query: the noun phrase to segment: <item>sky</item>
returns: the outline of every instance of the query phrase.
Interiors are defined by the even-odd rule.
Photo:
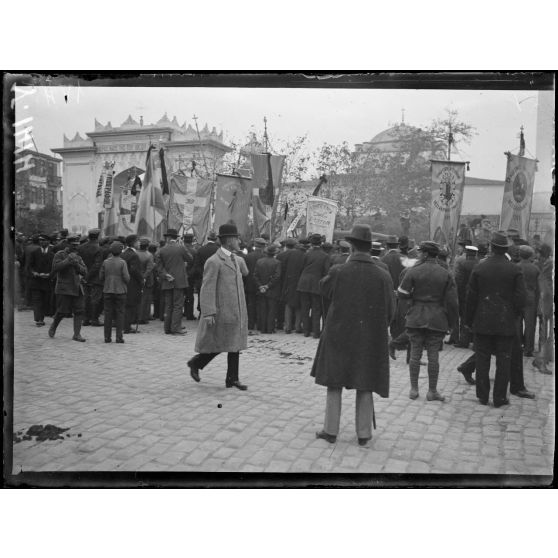
[[[261,137],[265,115],[272,147],[307,133],[309,151],[317,149],[325,142],[335,144],[347,141],[352,149],[355,144],[371,140],[376,134],[401,121],[403,108],[405,123],[420,127],[446,115],[445,109],[457,110],[461,120],[474,126],[477,133],[469,145],[464,143],[457,146],[459,152],[451,158],[471,161],[469,175],[481,178],[503,180],[506,166],[505,152],[518,150],[520,125],[524,125],[527,155],[536,156],[537,91],[505,91],[344,89],[184,88],[23,87],[16,96],[16,121],[32,116],[33,135],[39,151],[49,153],[51,148],[62,147],[64,133],[72,139],[77,131],[83,136],[94,129],[94,118],[105,124],[109,121],[117,127],[131,114],[137,122],[142,115],[146,124],[155,123],[166,112],[171,120],[175,114],[180,124],[186,121],[194,126],[193,115],[197,115],[200,129],[206,124],[224,132],[224,140],[242,141],[253,130]]]

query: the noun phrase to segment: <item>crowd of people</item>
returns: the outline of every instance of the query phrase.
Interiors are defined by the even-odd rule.
[[[488,242],[476,242],[460,235],[456,255],[431,240],[416,244],[406,236],[388,236],[383,242],[375,241],[368,225],[355,225],[350,235],[331,244],[318,234],[272,242],[264,235],[243,246],[234,224],[227,224],[208,234],[205,244],[199,246],[192,234],[169,229],[158,243],[135,236],[101,239],[99,229],[91,229],[86,238],[62,230],[54,235],[36,234],[29,239],[16,235],[17,291],[20,309],[31,306],[36,327],[46,326],[45,316],[53,317],[47,332],[53,338],[63,317],[73,318],[73,341],[84,342],[82,327],[104,327],[104,341],[109,344],[116,329],[115,342],[124,344],[124,335],[141,333],[139,326],[153,320],[162,320],[164,334],[179,336],[187,334],[183,320],[198,320],[195,356],[188,361],[191,377],[199,383],[201,370],[220,352],[228,352],[226,387],[247,388],[239,379],[239,352],[247,348],[247,336],[259,333],[273,334],[279,331],[320,339],[311,374],[328,389],[324,429],[316,435],[332,443],[338,435],[342,388],[357,390],[356,430],[360,445],[371,439],[371,422],[374,418],[372,393],[389,396],[389,359],[397,359],[397,351],[406,351],[410,382],[410,399],[420,397],[420,366],[426,366],[428,380],[427,401],[444,401],[446,397],[438,391],[439,353],[447,343],[473,351],[458,368],[467,383],[475,386],[480,404],[487,405],[490,397],[489,371],[491,354],[497,357],[492,401],[495,407],[509,404],[508,391],[519,397],[534,398],[523,382],[524,357],[534,357],[533,365],[547,375],[553,356],[553,264],[551,247],[537,242],[529,244],[514,230],[492,232]]]

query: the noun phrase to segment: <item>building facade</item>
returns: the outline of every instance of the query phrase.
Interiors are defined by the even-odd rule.
[[[101,173],[106,164],[113,165],[114,175],[114,184],[119,184],[132,171],[139,175],[145,172],[146,154],[150,144],[164,148],[169,167],[168,174],[180,169],[191,170],[193,161],[198,174],[211,178],[221,167],[223,156],[232,149],[223,143],[223,132],[218,133],[214,127],[210,132],[207,124],[199,132],[189,124],[180,125],[175,116],[171,121],[166,114],[154,124],[144,125],[142,117],[138,123],[130,115],[119,127],[113,127],[109,121],[105,126],[95,119],[94,131],[87,133],[84,139],[78,132],[71,140],[64,136],[63,147],[51,149],[63,158],[63,223],[70,231],[83,234],[90,228],[100,226],[100,217],[97,212],[95,194],[98,181]]]

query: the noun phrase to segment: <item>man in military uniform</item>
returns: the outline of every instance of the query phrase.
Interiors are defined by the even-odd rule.
[[[83,326],[100,326],[104,325],[99,321],[99,316],[102,310],[103,304],[103,284],[100,279],[99,274],[103,259],[103,251],[99,244],[100,229],[91,229],[88,233],[88,238],[87,242],[81,244],[78,249],[78,253],[84,261],[88,271],[85,281],[84,289],[85,293],[85,312]]]
[[[304,336],[309,337],[311,333],[317,340],[320,336],[320,322],[322,314],[322,298],[320,288],[320,280],[327,275],[330,265],[330,258],[321,248],[321,235],[317,234],[310,235],[311,249],[306,253],[302,272],[297,286],[301,299],[301,315],[303,324]]]
[[[281,263],[275,257],[278,251],[276,245],[270,245],[265,250],[265,257],[259,259],[256,263],[254,274],[254,280],[258,289],[257,299],[258,307],[258,328],[261,333],[275,333],[275,324],[277,308],[277,304],[281,291]]]
[[[80,333],[82,324],[82,319],[85,309],[84,292],[82,282],[87,273],[87,269],[82,259],[77,252],[80,240],[79,234],[68,237],[66,249],[60,250],[53,256],[52,273],[56,273],[56,311],[48,333],[52,339],[55,335],[57,327],[63,318],[73,316],[73,341],[86,342]]]
[[[436,390],[439,372],[439,352],[442,341],[447,332],[457,320],[458,308],[457,294],[454,281],[450,273],[439,265],[436,259],[440,249],[437,243],[430,241],[423,241],[420,246],[421,261],[411,268],[407,270],[397,291],[399,298],[412,300],[412,304],[406,316],[406,325],[410,342],[410,360],[409,365],[411,389],[409,395],[412,400],[419,396],[418,382],[422,352],[426,348],[428,360],[427,370],[429,388],[427,394],[427,401],[442,401],[446,399]]]
[[[31,293],[31,298],[36,326],[40,327],[45,325],[44,318],[52,315],[51,304],[51,274],[54,255],[49,246],[49,237],[45,235],[39,235],[39,245],[40,249],[32,252],[29,257],[28,269],[29,273],[29,286]]]
[[[490,383],[489,374],[491,355],[496,354],[496,369],[493,396],[494,407],[498,407],[509,404],[507,392],[511,372],[513,345],[517,338],[519,318],[525,306],[526,292],[524,279],[521,270],[506,258],[506,252],[511,244],[504,233],[494,232],[491,237],[491,255],[479,263],[472,271],[467,292],[465,324],[474,330],[475,337],[474,342],[476,357],[476,393],[480,403],[487,406],[490,393]]]
[[[254,250],[247,255],[245,260],[248,268],[249,274],[244,279],[245,292],[248,317],[248,330],[250,331],[254,330],[261,321],[258,315],[257,306],[257,299],[258,287],[255,281],[254,274],[257,261],[265,256],[264,250],[266,245],[266,240],[263,237],[254,239]]]

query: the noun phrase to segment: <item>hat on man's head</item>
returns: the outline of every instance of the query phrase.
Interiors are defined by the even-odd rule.
[[[209,231],[207,235],[207,240],[212,241],[218,240],[217,239],[217,235],[214,230],[210,231]]]
[[[293,247],[295,246],[297,242],[296,239],[292,238],[287,238],[285,241],[285,246],[288,247]]]
[[[386,238],[385,242],[387,246],[395,246],[399,245],[399,239],[394,235],[390,235]]]
[[[31,236],[31,241],[35,243],[39,241],[39,234],[36,233]]]
[[[366,224],[355,224],[352,229],[350,234],[344,238],[349,241],[354,241],[362,243],[372,244],[372,234],[370,226]]]
[[[404,236],[399,237],[399,246],[402,248],[408,248],[409,244],[409,240],[408,236],[402,235]]]
[[[254,239],[254,245],[259,247],[263,247],[266,246],[267,243],[265,239],[260,237]]]
[[[73,234],[67,237],[67,242],[70,244],[74,244],[79,245],[81,240],[81,237],[82,236]]]
[[[298,238],[298,243],[301,245],[306,246],[310,244],[310,242],[307,238],[303,237],[299,237],[301,238]]]
[[[436,256],[440,253],[440,247],[436,242],[429,240],[425,241],[422,241],[417,249],[422,252],[428,253],[429,255]]]
[[[534,256],[535,252],[534,252],[533,248],[527,245],[521,245],[519,248],[519,254],[522,259],[528,259]]]
[[[371,244],[371,246],[370,251],[374,253],[374,254],[378,254],[381,253],[382,249],[382,245],[381,242],[375,241],[374,240]]]
[[[340,240],[339,242],[339,246],[342,252],[346,252],[350,250],[350,243],[344,240]]]
[[[447,247],[443,246],[441,246],[437,257],[441,259],[444,260],[449,256],[449,251]]]
[[[231,223],[225,223],[219,227],[218,237],[220,238],[233,237],[238,237],[239,235],[236,225],[235,225]]]
[[[271,244],[265,248],[265,253],[268,255],[274,255],[278,252],[278,248],[275,244]]]
[[[96,228],[88,230],[88,234],[89,238],[98,238],[100,234],[100,229]]]
[[[38,239],[39,241],[43,240],[50,241],[50,237],[48,235],[44,234],[40,234],[38,235]]]
[[[148,247],[150,243],[150,239],[143,237],[144,238],[140,238],[139,243],[140,247],[144,247],[144,248]]]
[[[478,244],[478,255],[486,255],[488,252],[488,247],[486,243],[481,242],[481,243]]]
[[[114,241],[110,246],[110,252],[114,255],[118,255],[122,253],[124,247],[122,243],[118,241]]]
[[[501,231],[495,231],[491,233],[490,244],[497,247],[506,248],[510,248],[511,244],[506,234]]]
[[[167,237],[178,238],[178,232],[177,230],[173,228],[169,228],[164,234],[163,236]]]
[[[131,246],[137,241],[138,237],[136,234],[130,234],[132,235],[128,235],[125,239],[125,243],[127,246]]]
[[[193,233],[184,233],[183,235],[183,239],[186,241],[193,241],[194,235]]]
[[[65,238],[66,237],[67,237],[69,233],[68,229],[64,228],[62,229],[61,229],[59,233],[61,237]]]
[[[316,234],[311,234],[309,238],[310,243],[314,246],[318,246],[322,244],[322,237],[320,234],[314,233]]]
[[[478,252],[478,248],[476,246],[470,245],[466,245],[465,248],[466,251],[472,253],[476,253]]]

